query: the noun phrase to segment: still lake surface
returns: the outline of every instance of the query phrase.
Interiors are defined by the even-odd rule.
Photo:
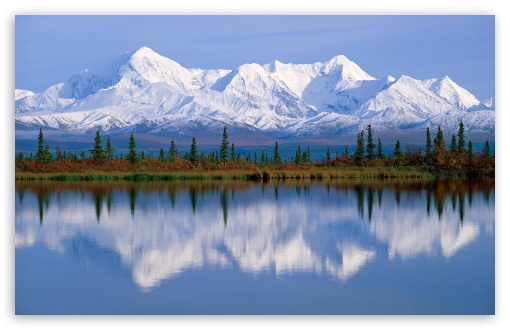
[[[15,314],[495,314],[495,203],[494,180],[432,182],[412,181],[380,181],[255,183],[249,182],[207,183],[16,183],[15,214]]]

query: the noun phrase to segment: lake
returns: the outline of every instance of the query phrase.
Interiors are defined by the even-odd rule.
[[[495,314],[495,203],[494,180],[447,181],[289,181],[265,183],[244,182],[131,183],[127,182],[87,183],[16,182],[15,195],[15,314]]]

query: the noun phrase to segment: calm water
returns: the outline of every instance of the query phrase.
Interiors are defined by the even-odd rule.
[[[15,208],[15,306],[17,314],[495,314],[494,181],[434,182],[317,183],[295,182],[275,184],[241,183],[154,183],[148,184],[106,183],[17,183]]]

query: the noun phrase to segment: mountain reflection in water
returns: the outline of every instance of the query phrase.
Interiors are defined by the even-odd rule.
[[[413,181],[339,182],[286,182],[264,184],[247,182],[217,183],[48,183],[16,183],[16,212],[15,239],[16,249],[42,244],[61,253],[67,253],[79,246],[78,255],[108,252],[118,256],[122,267],[128,270],[136,284],[144,290],[149,290],[187,270],[208,267],[237,268],[246,273],[273,272],[278,276],[295,273],[311,273],[345,281],[356,275],[369,263],[381,258],[406,260],[420,256],[441,256],[446,259],[452,258],[458,251],[472,242],[481,234],[494,236],[494,180],[430,182]]]

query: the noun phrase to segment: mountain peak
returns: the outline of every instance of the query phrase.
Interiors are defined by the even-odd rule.
[[[351,61],[344,55],[337,55],[328,61],[323,63],[322,72],[326,74],[336,71],[341,72],[342,79],[347,81],[368,80],[375,80],[375,78],[371,76],[364,71],[355,63]]]
[[[453,81],[450,77],[446,76],[440,79],[430,79],[425,81],[425,83],[432,91],[460,109],[465,110],[471,108],[480,104],[480,101],[473,95]]]
[[[403,75],[396,79],[388,75],[377,81],[344,55],[338,55],[327,61],[304,64],[283,63],[277,60],[265,65],[254,63],[240,65],[234,70],[210,70],[188,69],[147,47],[142,47],[118,57],[100,66],[72,76],[67,82],[53,86],[38,94],[16,90],[16,125],[29,129],[39,129],[41,125],[61,130],[83,132],[99,128],[112,132],[145,132],[149,134],[192,134],[188,132],[215,130],[225,124],[243,130],[291,138],[310,136],[335,136],[348,132],[369,120],[382,129],[406,129],[420,125],[438,115],[442,118],[457,118],[464,115],[479,118],[484,124],[479,129],[493,131],[494,112],[478,114],[478,110],[494,109],[493,100],[482,105],[468,92],[457,85],[448,77],[423,81]]]
[[[144,46],[131,53],[131,59],[136,58],[152,58],[163,57],[150,48]]]
[[[195,79],[189,71],[178,63],[157,53],[148,47],[142,47],[132,53],[127,63],[119,71],[120,76],[122,76],[121,83],[127,87],[131,87],[135,85],[144,85],[154,83],[163,82],[171,86],[188,89],[195,89],[200,87],[200,83]]]

